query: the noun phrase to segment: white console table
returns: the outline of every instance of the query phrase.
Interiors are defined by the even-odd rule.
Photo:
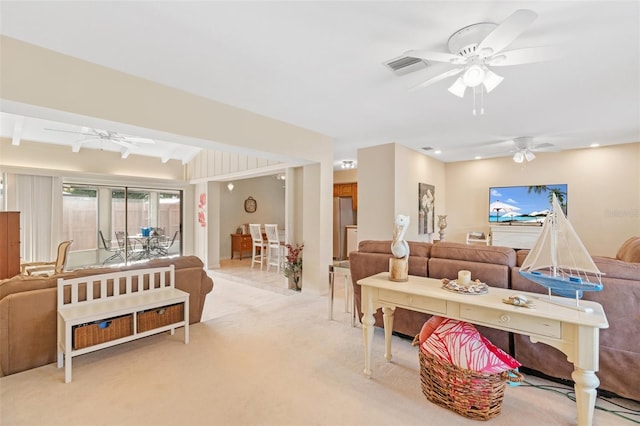
[[[490,227],[492,238],[492,245],[497,246],[510,247],[516,249],[532,249],[541,232],[542,227],[538,225],[493,225]]]
[[[527,295],[531,301],[541,295],[491,287],[485,295],[468,295],[451,292],[444,289],[440,280],[424,277],[410,276],[407,282],[391,282],[387,271],[358,281],[362,290],[363,333],[365,352],[364,374],[371,376],[371,357],[374,326],[374,312],[381,307],[383,311],[385,342],[385,360],[391,361],[391,341],[394,314],[396,307],[460,320],[529,336],[532,342],[541,342],[556,348],[566,354],[568,360],[574,364],[573,378],[578,412],[578,426],[591,426],[599,382],[595,373],[598,369],[599,345],[599,329],[609,327],[602,305],[584,300],[579,303],[592,308],[593,312],[587,313],[536,300],[536,310],[505,304],[501,300],[517,293]]]

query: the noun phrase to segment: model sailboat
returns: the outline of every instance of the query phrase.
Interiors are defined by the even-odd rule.
[[[552,208],[545,221],[539,237],[535,244],[521,266],[519,273],[526,278],[549,289],[549,297],[551,301],[551,292],[561,296],[575,298],[577,307],[584,291],[601,291],[603,287],[601,281],[601,273],[597,267],[560,207],[555,194],[552,196]]]

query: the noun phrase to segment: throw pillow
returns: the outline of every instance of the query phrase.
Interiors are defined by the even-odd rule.
[[[473,325],[465,322],[452,319],[444,319],[440,324],[422,344],[421,349],[461,368],[474,371],[493,374],[517,368],[521,364],[481,335]]]
[[[423,325],[421,330],[419,334],[419,344],[422,345],[433,332],[444,320],[444,318],[439,316],[434,315],[427,321]]]

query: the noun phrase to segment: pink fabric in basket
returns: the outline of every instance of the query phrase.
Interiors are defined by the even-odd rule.
[[[477,331],[474,325],[465,322],[452,319],[444,319],[440,324],[422,344],[421,349],[455,365],[461,368],[474,371],[493,374],[517,368],[522,364],[494,345]]]

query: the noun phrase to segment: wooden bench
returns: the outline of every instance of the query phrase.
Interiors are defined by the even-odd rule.
[[[174,264],[168,267],[140,269],[68,279],[58,278],[58,317],[57,324],[58,368],[65,366],[65,383],[71,382],[72,357],[84,354],[168,330],[173,335],[177,327],[184,327],[184,343],[189,344],[189,293],[175,288],[175,275]]]

